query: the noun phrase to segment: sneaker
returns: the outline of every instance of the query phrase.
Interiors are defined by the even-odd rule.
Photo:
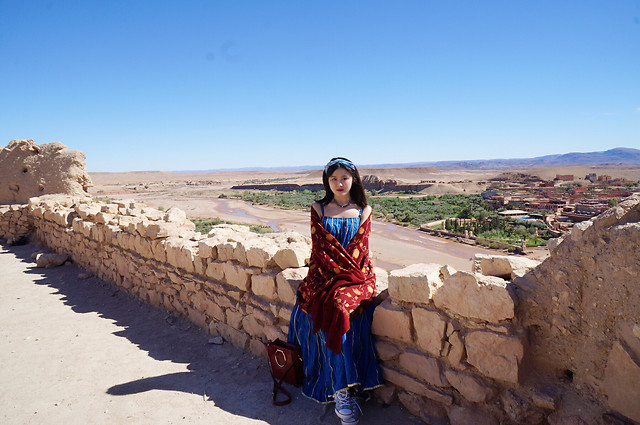
[[[359,417],[362,412],[355,396],[349,394],[348,390],[344,390],[336,393],[336,405],[335,410],[336,414],[341,420],[341,425],[357,425],[359,422]]]
[[[346,420],[350,420],[353,414],[353,411],[350,397],[347,389],[340,391],[336,393],[335,398],[335,413],[342,421]]]

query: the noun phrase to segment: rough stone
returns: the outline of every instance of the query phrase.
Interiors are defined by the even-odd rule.
[[[541,263],[527,258],[512,256],[492,255],[476,254],[474,258],[474,271],[482,275],[499,277],[505,279],[510,280],[517,276],[521,276],[528,271]]]
[[[430,384],[441,387],[447,387],[449,384],[445,376],[442,372],[440,364],[436,358],[428,357],[418,353],[410,351],[407,351],[400,354],[399,361],[399,366],[411,375],[420,379]]]
[[[466,350],[462,339],[459,331],[454,331],[448,338],[448,343],[451,345],[446,356],[452,366],[459,367],[465,357]]]
[[[448,381],[463,397],[469,401],[477,403],[484,403],[492,399],[497,393],[497,389],[492,385],[485,382],[473,375],[451,369],[445,371],[445,375]]]
[[[453,402],[453,397],[448,393],[430,387],[426,384],[411,377],[405,374],[395,370],[387,366],[383,365],[381,367],[385,379],[405,390],[428,398],[445,405],[451,405]]]
[[[392,299],[388,299],[383,302],[375,309],[372,326],[372,333],[376,335],[390,338],[405,342],[412,342],[411,329],[411,319],[409,314],[401,309],[393,306],[390,301]]]
[[[290,305],[295,305],[297,289],[299,285],[306,276],[309,268],[303,267],[301,268],[289,268],[284,270],[277,274],[276,278],[278,298],[283,302]]]
[[[613,345],[608,358],[605,373],[604,385],[609,405],[614,410],[637,422],[640,422],[640,384],[640,363],[632,357],[629,353],[617,340]]]
[[[245,253],[246,262],[249,266],[263,268],[263,269],[275,266],[274,256],[278,251],[278,246],[271,239],[256,237],[258,238],[249,239],[238,243],[238,248],[242,247]]]
[[[245,266],[231,262],[225,262],[223,266],[225,279],[227,283],[243,291],[249,291],[251,284],[251,277],[254,273],[258,273],[259,269],[248,268]]]
[[[445,329],[448,322],[437,312],[428,310],[420,307],[415,307],[411,312],[416,333],[417,342],[418,346],[427,352],[435,356],[439,356],[442,348],[443,341],[445,337]]]
[[[272,273],[263,272],[258,274],[251,276],[251,289],[253,294],[263,297],[269,300],[277,300],[276,290],[276,286],[275,275]]]
[[[433,299],[436,306],[460,316],[495,323],[514,317],[514,301],[507,288],[506,282],[499,278],[472,274],[467,272],[459,271],[447,278],[442,286],[436,289]]]
[[[524,348],[521,336],[509,336],[481,330],[468,332],[464,339],[467,355],[467,362],[475,367],[483,374],[494,379],[514,383],[519,383],[520,366],[522,362],[524,354]]]
[[[86,170],[84,153],[74,150],[68,150],[66,146],[59,142],[37,145],[34,141],[30,140],[13,140],[4,148],[0,147],[0,204],[19,203],[27,203],[31,197],[36,197],[48,194],[66,194],[74,196],[88,197],[88,190],[92,185],[90,177]]]
[[[45,253],[41,253],[36,256],[36,263],[37,267],[51,268],[59,266],[65,263],[69,259],[68,255],[64,254]]]
[[[431,263],[432,264],[413,264],[405,268],[391,271],[389,275],[389,296],[395,300],[416,303],[427,304],[430,302],[432,290],[442,285],[440,265]]]
[[[391,404],[396,401],[397,397],[397,391],[393,385],[384,385],[379,387],[374,390],[374,394],[377,399],[382,403],[386,405]]]
[[[295,267],[303,267],[310,254],[310,247],[307,245],[300,245],[296,244],[288,247],[278,249],[277,253],[274,255],[273,259],[281,269],[285,269]]]
[[[399,392],[398,397],[400,402],[410,413],[419,418],[427,424],[432,425],[449,425],[446,410],[442,407],[430,400],[408,392]]]
[[[375,343],[375,345],[379,360],[385,362],[392,360],[398,357],[398,356],[402,351],[398,346],[387,341],[377,340]]]

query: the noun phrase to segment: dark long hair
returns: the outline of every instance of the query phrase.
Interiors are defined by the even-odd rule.
[[[352,168],[341,163],[337,163],[330,166],[323,174],[322,178],[325,191],[325,195],[319,202],[326,206],[328,204],[335,198],[329,184],[329,175],[330,177],[337,168],[345,168],[351,175],[353,180],[351,189],[350,190],[350,196],[352,201],[362,208],[366,207],[368,204],[365,192],[360,175],[354,164]],[[353,163],[346,158],[340,157],[336,157],[329,160],[332,161],[337,159],[341,159]]]

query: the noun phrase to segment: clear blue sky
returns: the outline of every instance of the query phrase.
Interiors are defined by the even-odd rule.
[[[559,153],[600,151],[616,147],[640,148],[640,0],[466,1],[206,1],[114,0],[50,1],[0,0],[0,145],[5,146],[12,139],[31,138],[40,144],[57,141],[86,153],[88,171],[181,170],[324,164],[331,156],[347,156],[359,164],[526,157]]]

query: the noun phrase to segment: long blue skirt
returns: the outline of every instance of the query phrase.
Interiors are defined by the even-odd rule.
[[[321,403],[329,403],[334,401],[335,392],[351,387],[358,395],[363,396],[364,392],[383,385],[383,376],[377,361],[373,337],[371,333],[371,326],[375,304],[373,303],[359,316],[352,321],[350,330],[343,336],[342,349],[341,354],[336,354],[326,346],[326,333],[322,331],[312,334],[313,324],[310,316],[301,310],[296,302],[292,312],[288,335],[288,342],[300,345],[303,359],[304,379],[302,390],[304,395]]]

